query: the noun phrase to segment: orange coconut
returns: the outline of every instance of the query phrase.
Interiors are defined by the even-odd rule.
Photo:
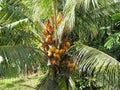
[[[68,60],[66,62],[66,66],[67,68],[71,68],[72,66],[71,62]]]
[[[60,49],[59,53],[60,51],[60,54],[63,54],[65,50],[64,49]]]
[[[59,49],[56,49],[55,52],[57,54],[61,53],[60,52]]]
[[[63,49],[64,51],[68,49],[68,47],[67,46],[63,46]]]
[[[57,60],[60,60],[60,56],[61,55],[57,54],[56,55]]]
[[[45,43],[52,44],[53,40],[52,42],[52,36],[50,35],[49,34],[45,40],[47,42]]]
[[[70,42],[67,41],[65,44],[67,47],[70,47]]]
[[[63,40],[62,38],[62,43],[64,44],[68,41],[65,37]]]
[[[52,53],[54,53],[56,49],[56,47],[51,47],[51,49],[50,47],[48,51]]]
[[[53,34],[53,30],[51,26],[50,25],[47,29],[47,30],[51,36]]]

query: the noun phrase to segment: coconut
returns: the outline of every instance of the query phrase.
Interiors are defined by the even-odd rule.
[[[65,44],[67,47],[70,47],[70,42],[67,41]]]
[[[46,43],[51,44],[52,44],[53,40],[52,41],[52,36],[50,35],[49,34],[45,40]]]

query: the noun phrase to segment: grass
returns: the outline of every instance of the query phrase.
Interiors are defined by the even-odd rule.
[[[0,79],[0,90],[35,90],[35,88],[37,85],[39,80],[38,76],[33,76],[31,77],[27,78],[29,79],[21,78],[16,78],[4,79]]]

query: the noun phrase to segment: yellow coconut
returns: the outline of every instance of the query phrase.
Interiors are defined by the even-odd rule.
[[[54,53],[56,49],[56,47],[51,47],[50,49],[49,47],[49,52]]]
[[[48,56],[52,56],[52,52],[48,51]]]
[[[57,55],[55,52],[53,55],[56,59]]]

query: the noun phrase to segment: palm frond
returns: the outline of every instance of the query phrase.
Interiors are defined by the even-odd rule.
[[[60,42],[64,28],[66,24],[67,22],[67,24],[70,28],[70,30],[73,30],[74,25],[77,24],[74,22],[77,22],[79,27],[78,26],[77,29],[79,28],[80,33],[79,34],[81,33],[81,35],[79,35],[81,37],[88,36],[83,39],[87,40],[85,39],[89,38],[88,42],[91,38],[92,41],[93,39],[98,34],[97,30],[98,32],[98,22],[95,21],[97,20],[101,20],[100,17],[102,17],[106,15],[110,16],[110,9],[113,13],[115,10],[113,8],[115,7],[114,6],[118,5],[119,1],[109,0],[108,1],[110,2],[106,2],[102,3],[101,1],[95,0],[69,0],[71,1],[67,0],[66,1],[65,6],[63,11],[64,17],[62,22],[59,26],[57,30],[57,37],[59,38],[59,42]],[[102,10],[104,11],[99,12],[97,11]],[[76,17],[77,15],[78,19],[74,17]],[[107,9],[110,8],[109,10]],[[113,7],[111,7],[112,5]],[[77,13],[76,11],[77,9]],[[102,9],[103,8],[105,9]],[[86,21],[88,22],[85,22]]]
[[[114,45],[119,46],[120,44],[120,33],[115,33],[113,34],[108,37],[106,42],[104,46],[108,49],[114,48],[113,47]]]
[[[70,76],[69,81],[70,86],[69,89],[72,90],[77,90],[75,84],[75,83],[71,77]]]
[[[41,38],[39,34],[39,37],[37,33],[36,35],[36,31],[38,34],[38,31],[40,35],[41,33],[40,28],[41,30],[40,24],[42,20],[39,19],[43,18],[42,19],[48,18],[48,16],[52,14],[49,13],[53,13],[50,11],[52,11],[51,6],[52,8],[50,0],[48,1],[49,0],[39,1],[31,0],[27,1],[23,0],[24,1],[16,0],[17,1],[13,0],[9,1],[10,0],[4,0],[6,1],[2,1],[1,4],[0,20],[0,29],[6,28],[11,29],[13,29],[13,26],[16,27],[17,30],[19,25],[21,25],[22,28],[21,27],[21,31],[23,29],[24,30],[26,28],[30,29],[36,36],[37,38],[38,36],[40,41],[42,40],[40,40]],[[26,25],[26,27],[23,22],[25,22],[25,24],[29,24],[30,25]],[[49,5],[50,8],[47,7],[48,3]],[[20,24],[21,22],[23,25],[23,26]],[[48,11],[50,12],[46,12],[46,10]],[[19,2],[18,4],[16,3]],[[43,15],[44,14],[46,15]],[[43,17],[44,16],[46,17]]]
[[[64,11],[64,16],[70,27],[70,29],[72,29],[74,25],[75,19],[75,9],[77,4],[77,0],[70,0],[72,1],[67,0],[65,5],[64,9],[63,13]]]
[[[0,71],[0,75],[4,74],[5,72],[5,71],[9,70],[9,66],[10,67],[13,67],[14,69],[14,67],[20,70],[20,71],[25,69],[27,65],[28,66],[33,66],[37,67],[41,64],[39,63],[44,63],[43,54],[41,50],[30,47],[22,46],[0,46],[0,55],[1,59],[0,66],[1,67]],[[12,71],[9,71],[11,72],[12,72]],[[13,69],[10,69],[11,70]]]
[[[1,24],[1,26],[3,26],[7,24],[20,20],[21,19],[27,18],[25,17],[25,14],[23,14],[23,11],[20,11],[20,9],[25,8],[25,7],[22,7],[23,5],[21,5],[21,3],[19,3],[16,5],[14,4],[16,1],[13,3],[8,1],[4,1],[1,3],[1,11],[0,11],[0,24]],[[18,0],[17,0],[18,1]],[[20,4],[20,5],[19,4]],[[21,6],[20,5],[21,5]],[[21,7],[21,8],[20,8]]]
[[[16,45],[20,44],[29,46],[36,45],[37,45],[37,44],[40,40],[40,38],[36,38],[38,37],[32,33],[33,30],[31,29],[33,29],[28,21],[28,19],[24,19],[17,21],[13,23],[11,23],[0,28],[0,38],[1,36],[0,41],[0,45],[3,45],[1,46],[6,45]]]
[[[120,63],[116,60],[110,56],[106,54],[91,47],[86,46],[81,44],[82,43],[77,43],[72,47],[71,48],[69,52],[74,52],[70,54],[72,55],[70,56],[74,59],[72,60],[77,60],[78,70],[80,75],[83,75],[84,74],[91,77],[95,77],[96,78],[98,82],[101,82],[98,84],[102,84],[102,86],[108,90],[114,89],[117,88],[117,89],[119,88],[118,85],[119,75]]]
[[[116,5],[113,3],[119,3],[119,1],[117,0],[108,0],[105,2],[106,1],[92,0],[66,0],[66,4],[64,10],[64,15],[66,19],[66,22],[68,22],[70,27],[72,28],[74,26],[75,20],[75,10],[77,6],[81,9],[83,9],[84,7],[84,9],[81,13],[82,15],[82,13],[86,14],[88,12],[93,11],[102,7],[105,7],[106,5],[106,9],[109,5],[114,5],[112,4]]]
[[[103,11],[109,8],[109,9],[112,9],[111,11],[115,11],[113,10],[115,7],[118,7],[119,9],[120,1],[118,1],[114,3],[110,3],[110,4],[108,4],[107,6],[101,6],[102,7],[96,8],[96,9],[90,11],[90,13],[97,13],[100,14],[100,12],[101,12],[101,14],[106,14]],[[108,10],[108,12],[111,10]],[[102,11],[102,12],[101,11]]]
[[[77,36],[78,34],[78,39],[81,40],[81,41],[86,43],[86,42],[90,43],[90,41],[92,41],[98,34],[98,28],[96,24],[92,21],[90,20],[91,21],[84,19],[80,19],[79,16],[76,20],[76,26],[72,32],[72,33],[76,33]],[[85,20],[87,21],[89,22],[85,22]],[[74,37],[73,36],[73,38],[74,38]]]
[[[40,21],[42,19],[43,20],[51,16],[53,12],[52,11],[52,1],[50,0],[38,0],[40,1],[36,0],[30,0],[28,1],[24,0],[23,3],[28,9],[30,11],[26,13],[26,16],[30,16],[28,17],[30,18],[34,21]],[[31,12],[31,16],[30,14]]]
[[[0,27],[0,29],[7,28],[12,28],[20,24],[23,24],[28,22],[28,18],[24,18],[26,19],[22,19],[12,23],[6,25],[2,27]]]

